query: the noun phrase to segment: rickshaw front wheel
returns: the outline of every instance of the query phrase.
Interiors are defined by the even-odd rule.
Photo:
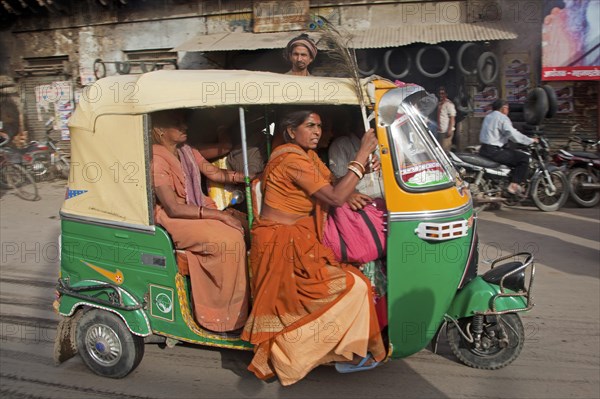
[[[93,309],[86,312],[78,323],[76,340],[78,351],[86,365],[94,372],[99,375],[112,378],[123,378],[138,366],[144,354],[144,339],[131,333],[123,321],[116,315],[110,312],[97,309]]]
[[[523,325],[518,314],[514,313],[499,315],[489,321],[484,317],[480,328],[481,333],[477,335],[477,321],[472,317],[457,320],[463,332],[475,342],[470,342],[459,332],[457,326],[453,323],[448,323],[447,336],[451,350],[460,361],[468,366],[479,369],[495,370],[505,367],[518,357],[523,347],[525,337]]]

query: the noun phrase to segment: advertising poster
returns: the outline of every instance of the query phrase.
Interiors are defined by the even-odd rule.
[[[492,108],[492,104],[495,100],[499,98],[500,94],[498,88],[495,86],[487,86],[482,90],[476,93],[474,97],[474,109],[473,116],[478,117],[484,117]]]
[[[71,101],[67,102],[55,104],[55,128],[61,132],[61,140],[70,140],[70,135],[68,127],[68,121],[71,116],[74,109],[74,103]]]
[[[542,80],[600,80],[600,0],[548,0],[544,2],[542,33]]]
[[[532,86],[531,68],[529,61],[529,54],[525,53],[508,53],[504,55],[503,61],[504,68],[502,76],[505,89],[506,87],[506,100],[510,103],[524,103],[527,97],[527,94]]]
[[[573,83],[569,82],[553,82],[549,85],[555,90],[558,105],[557,109],[557,113],[562,114],[568,114],[573,112],[574,108],[574,104],[573,95],[574,87]]]

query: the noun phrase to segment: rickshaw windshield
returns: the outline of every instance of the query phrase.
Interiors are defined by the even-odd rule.
[[[399,106],[395,119],[388,128],[396,178],[399,184],[408,191],[432,191],[446,188],[454,184],[455,170],[443,152],[435,144],[432,136],[427,129],[419,111],[412,105],[405,103]]]

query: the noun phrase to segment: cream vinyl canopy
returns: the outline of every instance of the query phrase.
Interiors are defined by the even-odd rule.
[[[235,70],[163,70],[137,75],[123,75],[104,78],[87,87],[82,94],[78,108],[69,121],[69,127],[93,131],[96,118],[105,114],[143,114],[163,109],[205,107],[214,107],[227,105],[310,104],[333,105],[340,104],[360,104],[351,79],[323,77],[304,77],[266,72]],[[367,78],[362,80],[364,87],[371,79]]]
[[[61,211],[62,216],[151,230],[153,226],[152,206],[153,202],[150,177],[150,158],[151,144],[145,114],[159,110],[181,108],[212,107],[239,105],[300,104],[325,105],[358,105],[359,101],[350,79],[319,77],[304,77],[262,72],[221,70],[173,70],[152,72],[140,75],[123,75],[104,78],[86,88],[69,123],[71,138],[71,167],[67,195]]]

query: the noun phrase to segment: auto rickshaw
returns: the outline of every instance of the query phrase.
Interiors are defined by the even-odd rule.
[[[474,212],[470,192],[429,130],[422,115],[428,94],[416,84],[401,87],[378,77],[362,80],[364,97],[361,101],[351,79],[295,76],[260,72],[211,70],[191,71],[176,70],[107,77],[86,88],[69,123],[71,133],[72,161],[66,196],[61,211],[61,258],[55,309],[61,316],[54,350],[57,364],[79,353],[88,367],[99,375],[120,379],[135,369],[143,357],[145,344],[160,342],[169,346],[178,342],[252,351],[252,345],[236,336],[223,336],[204,329],[193,318],[190,281],[181,268],[181,260],[167,231],[153,220],[154,196],[151,181],[151,149],[150,118],[153,111],[182,108],[215,116],[223,109],[236,111],[246,179],[246,206],[251,223],[253,214],[251,184],[248,171],[247,115],[259,115],[265,141],[269,142],[274,113],[288,107],[301,105],[326,113],[327,107],[348,107],[358,110],[362,102],[373,117],[379,144],[379,153],[387,213],[387,248],[388,358],[403,358],[435,343],[445,326],[451,349],[462,362],[475,368],[496,369],[507,365],[518,356],[524,344],[524,329],[518,313],[533,308],[531,292],[534,274],[534,260],[531,254],[521,253],[494,260],[490,271],[478,276],[477,216]],[[189,135],[202,135],[207,126],[189,126]]]

